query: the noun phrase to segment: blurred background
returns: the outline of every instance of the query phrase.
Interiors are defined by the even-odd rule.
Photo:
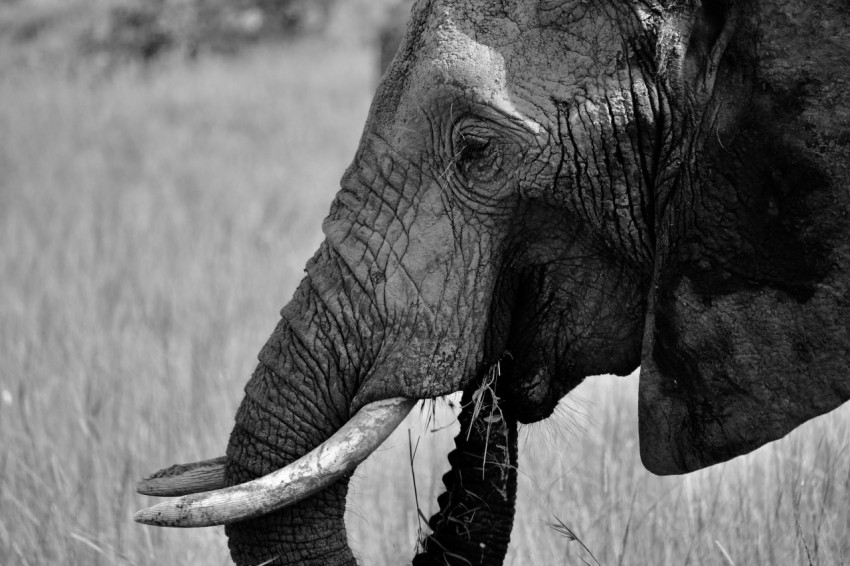
[[[222,455],[244,387],[260,350],[302,275],[304,265],[321,240],[321,222],[356,147],[373,92],[402,31],[410,4],[393,0],[0,0],[0,564],[229,564],[223,529],[165,530],[133,524],[132,512],[155,501],[134,493],[135,481],[161,466]],[[591,378],[563,402],[554,417],[521,430],[518,514],[507,564],[719,564],[850,564],[850,410],[847,406],[746,457],[687,477],[657,478],[643,470],[638,456],[636,407],[638,375]],[[351,485],[347,518],[352,546],[365,565],[404,564],[413,555],[424,521],[435,509],[451,440],[457,430],[452,399],[424,404],[359,471]]]

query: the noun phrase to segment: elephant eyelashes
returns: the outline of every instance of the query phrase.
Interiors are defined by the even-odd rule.
[[[492,181],[501,168],[501,159],[500,155],[491,139],[473,134],[462,135],[459,145],[460,149],[457,153],[456,167],[463,177],[468,183]]]
[[[471,158],[473,159],[481,156],[481,154],[485,153],[490,145],[490,139],[485,137],[471,134],[462,136],[460,152],[462,158]]]

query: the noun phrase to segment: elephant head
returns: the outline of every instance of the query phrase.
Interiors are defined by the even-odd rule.
[[[415,401],[466,389],[501,357],[508,360],[498,393],[509,418],[529,423],[549,416],[558,400],[589,374],[629,372],[641,364],[639,407],[641,454],[647,469],[662,474],[687,472],[744,454],[850,398],[850,274],[850,94],[842,82],[850,73],[850,12],[844,0],[665,0],[421,0],[416,3],[402,45],[378,89],[356,154],[323,226],[326,237],[265,348],[237,415],[227,451],[224,482],[235,485],[285,467],[330,437],[365,456],[360,440],[377,443]],[[285,481],[305,486],[290,507],[273,498],[290,488],[265,478],[243,489],[245,513],[215,519],[228,524],[232,556],[239,563],[353,564],[342,521],[349,465],[337,465],[336,453],[325,445],[288,470]],[[189,516],[212,516],[225,496],[215,493],[164,507],[143,519],[172,518],[176,524],[206,524]],[[271,483],[272,501],[258,494]],[[470,563],[494,563],[500,559],[466,559]],[[390,408],[376,418],[371,408]],[[327,471],[321,484],[312,474]]]

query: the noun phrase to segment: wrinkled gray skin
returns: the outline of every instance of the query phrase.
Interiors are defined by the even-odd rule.
[[[307,274],[266,346],[238,413],[228,448],[227,482],[237,483],[282,467],[322,442],[367,402],[393,397],[427,398],[458,391],[509,350],[515,362],[504,386],[504,406],[521,423],[546,418],[559,399],[589,374],[625,374],[642,364],[639,410],[642,458],[656,473],[682,473],[747,453],[850,397],[848,317],[848,169],[850,161],[850,94],[835,80],[850,74],[850,15],[845,1],[551,0],[504,2],[421,0],[416,5],[401,49],[379,87],[358,150],[324,224],[326,239],[307,266]],[[232,555],[239,564],[354,564],[343,527],[345,480],[302,503],[269,516],[227,526]]]

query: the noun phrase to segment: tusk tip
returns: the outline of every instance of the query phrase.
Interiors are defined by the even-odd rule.
[[[147,476],[136,484],[137,493],[150,496],[171,497],[215,490],[225,487],[225,471],[226,457],[220,457],[212,459],[185,464],[174,465],[160,470]]]
[[[192,518],[191,513],[187,508],[192,505],[181,499],[177,499],[164,502],[139,511],[134,514],[134,521],[138,523],[152,526],[165,527],[190,527],[209,526],[213,523],[198,520],[197,517]]]
[[[148,477],[141,480],[137,483],[135,488],[137,493],[143,495],[154,496],[159,495],[151,483],[152,478]]]
[[[207,527],[225,524],[227,521],[214,511],[210,512],[205,504],[206,494],[199,494],[199,496],[187,496],[169,500],[139,511],[134,514],[133,518],[135,522],[147,525],[161,527],[177,527],[181,528],[198,527]]]
[[[134,521],[138,523],[148,525],[157,526],[160,524],[155,520],[158,514],[150,509],[144,509],[135,513],[133,517]]]

